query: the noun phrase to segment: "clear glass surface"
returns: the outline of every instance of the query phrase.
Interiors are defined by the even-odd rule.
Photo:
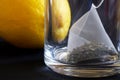
[[[75,51],[69,51],[68,43],[70,31],[71,27],[85,14],[90,10],[93,3],[96,6],[98,6],[102,0],[94,1],[96,0],[46,0],[46,4],[45,21],[45,42],[44,46],[45,52],[44,57],[45,64],[49,67],[54,71],[58,73],[63,74],[68,76],[81,77],[104,77],[113,75],[119,73],[119,65],[120,67],[119,61],[118,39],[119,32],[116,31],[119,31],[115,28],[117,28],[117,14],[118,12],[114,9],[118,9],[117,2],[117,0],[116,1],[110,0],[103,0],[103,2],[100,7],[96,9],[103,25],[106,32],[114,46],[116,50],[117,51],[111,50],[110,49],[112,48],[108,48],[111,46],[101,45],[104,43],[99,44],[93,41],[89,44],[84,45],[82,49],[80,47],[76,49],[72,49]],[[113,10],[109,10],[111,6],[113,6]],[[70,43],[72,44],[76,44],[77,41],[73,42]],[[92,49],[88,49],[91,45],[92,47]],[[93,50],[94,49],[93,53],[91,50]],[[84,50],[85,51],[80,51],[80,50]]]

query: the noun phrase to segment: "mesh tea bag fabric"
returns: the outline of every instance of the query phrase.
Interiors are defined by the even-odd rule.
[[[109,47],[113,48],[115,52],[117,52],[111,40],[107,34],[104,28],[97,12],[95,7],[93,6],[95,5],[92,5],[91,10],[84,15],[74,24],[73,25],[70,30],[68,44],[68,50],[70,51],[77,47],[79,47],[85,44],[86,43],[95,42],[99,43],[104,44]]]
[[[91,8],[90,11],[89,11],[85,14],[74,24],[73,25],[70,30],[69,34],[68,45],[68,52],[70,52],[69,55],[68,55],[66,60],[70,62],[71,63],[76,63],[82,61],[91,60],[91,62],[94,62],[96,59],[96,64],[98,59],[98,62],[101,62],[113,60],[113,61],[117,59],[113,57],[113,55],[117,55],[117,51],[114,46],[111,40],[105,30],[100,19],[95,6],[94,5],[93,3]]]

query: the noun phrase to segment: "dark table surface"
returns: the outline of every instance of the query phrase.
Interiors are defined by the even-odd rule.
[[[43,49],[25,49],[17,48],[5,42],[1,41],[0,44],[0,80],[119,80],[120,78],[120,74],[115,75],[110,77],[102,78],[93,79],[79,78],[70,77],[58,74],[49,69],[44,63],[43,57],[43,53],[44,53]]]
[[[118,74],[119,75],[110,76],[112,77],[100,78],[93,79],[91,78],[92,79],[88,78],[90,79],[83,78],[75,78],[61,75],[56,73],[51,70],[46,66],[45,65],[43,61],[44,60],[39,60],[35,61],[28,61],[16,63],[4,64],[0,65],[0,80],[118,80],[120,79],[120,75]]]

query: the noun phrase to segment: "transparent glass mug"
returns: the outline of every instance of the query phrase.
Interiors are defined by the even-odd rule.
[[[105,0],[96,0],[98,1],[92,0],[46,0],[45,29],[45,48],[44,46],[45,52],[44,57],[45,64],[49,67],[54,71],[58,73],[70,76],[81,77],[101,77],[110,76],[119,72],[119,67],[118,52],[115,47],[112,40],[111,40],[109,36],[109,32],[106,32],[104,29],[106,23],[102,22],[101,21],[100,17],[102,17],[98,15],[96,8],[97,9],[101,8],[102,10],[101,6],[104,5]]]

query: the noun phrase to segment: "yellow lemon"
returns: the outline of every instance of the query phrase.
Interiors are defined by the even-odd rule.
[[[69,0],[52,0],[52,34],[54,41],[59,42],[63,41],[66,37],[68,33],[69,28],[71,20],[71,14],[70,7],[68,1]]]
[[[38,48],[43,47],[44,41],[44,20],[45,0],[1,0],[0,3],[0,37],[7,41],[8,42],[18,47],[27,48]],[[53,17],[52,22],[53,23],[52,34],[55,41],[59,42],[64,40],[67,35],[70,24],[71,18],[70,8],[67,0],[51,0],[53,1],[52,10],[53,14],[52,12]]]
[[[44,12],[45,6],[44,1],[46,0],[0,0],[0,37],[14,45],[18,47],[27,48],[36,48],[43,47],[44,39]]]

